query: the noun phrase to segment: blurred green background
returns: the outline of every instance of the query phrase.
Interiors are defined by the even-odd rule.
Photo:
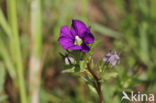
[[[117,78],[112,78],[105,82],[102,88],[103,95],[106,103],[121,103],[122,91],[139,91],[143,93],[156,93],[156,11],[156,0],[0,0],[0,103],[98,103],[98,95],[87,86],[85,82],[76,75],[61,72],[64,68],[64,61],[59,54],[65,52],[58,43],[57,39],[58,39],[61,26],[66,25],[70,26],[73,18],[81,20],[87,24],[87,26],[91,26],[91,30],[98,41],[99,41],[95,49],[93,58],[97,62],[108,50],[114,49],[120,53],[121,60],[119,65],[114,68],[119,74],[118,74]]]

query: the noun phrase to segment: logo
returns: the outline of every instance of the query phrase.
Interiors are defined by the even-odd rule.
[[[139,92],[137,93],[135,93],[132,91],[129,96],[124,90],[122,93],[123,95],[121,99],[121,101],[125,100],[134,101],[147,101],[154,102],[154,94],[143,94]]]

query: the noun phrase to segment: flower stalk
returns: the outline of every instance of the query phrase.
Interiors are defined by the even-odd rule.
[[[101,88],[100,78],[97,76],[91,68],[90,65],[90,63],[87,64],[87,69],[91,74],[94,78],[95,80],[94,85],[95,83],[95,87],[99,96],[100,102],[100,103],[104,103],[104,100]]]

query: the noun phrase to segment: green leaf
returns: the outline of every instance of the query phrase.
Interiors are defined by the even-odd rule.
[[[156,13],[155,12],[156,8],[155,4],[156,6],[156,0],[151,0],[150,3],[151,1],[150,5],[151,3],[150,9],[150,13],[152,18],[155,19],[156,17]]]
[[[113,78],[117,77],[118,73],[114,72],[110,72],[112,73],[108,73],[103,76],[104,81],[105,80],[108,80],[113,77],[115,77]]]
[[[0,37],[0,49],[1,47],[0,51],[0,55],[1,55],[6,67],[7,67],[7,69],[10,75],[13,79],[16,77],[15,69],[13,64],[11,60],[11,58],[9,54],[8,50],[5,45],[5,43],[1,35]],[[1,33],[0,32],[0,34],[1,34]]]
[[[79,62],[81,63],[79,64],[80,66],[80,72],[84,72],[87,67],[87,61],[84,60]]]
[[[4,65],[1,63],[0,64],[0,92],[4,91],[3,90],[5,79],[6,72],[5,71]]]
[[[91,84],[91,81],[87,75],[85,76],[81,76],[81,77],[87,84]]]
[[[137,77],[139,78],[137,79],[144,81],[148,80],[148,78],[147,73],[143,73]]]
[[[61,72],[63,73],[69,73],[80,72],[80,68],[79,65],[66,65],[65,67],[66,69]]]
[[[11,37],[11,30],[7,21],[6,20],[6,19],[0,7],[0,25],[4,30],[9,37]]]
[[[102,25],[98,24],[93,24],[93,29],[98,32],[104,35],[116,38],[121,38],[122,34],[117,32],[118,31],[115,31]]]
[[[150,63],[149,60],[149,49],[148,46],[149,48],[148,43],[148,36],[147,38],[148,34],[147,35],[148,24],[145,22],[143,22],[140,26],[140,51],[139,55],[141,59],[144,63],[148,65]]]
[[[89,84],[88,86],[89,88],[92,92],[97,94],[96,90],[93,86]]]
[[[71,67],[71,68],[66,69],[61,72],[63,73],[71,73],[75,72],[75,67]]]

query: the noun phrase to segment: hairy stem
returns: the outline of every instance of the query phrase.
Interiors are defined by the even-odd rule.
[[[89,71],[90,72],[93,77],[94,77],[95,81],[96,84],[95,84],[98,95],[99,95],[100,103],[104,103],[103,95],[101,89],[101,84],[99,80],[101,79],[94,73],[95,72],[91,69],[90,64],[89,62],[87,65],[88,72]]]

